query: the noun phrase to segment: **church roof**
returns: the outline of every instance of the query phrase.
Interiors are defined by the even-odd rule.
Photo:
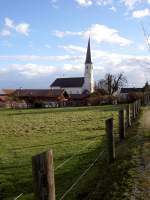
[[[82,87],[84,83],[84,77],[74,77],[70,78],[57,78],[51,85],[51,87],[57,87],[68,88],[72,87],[70,88],[77,87]]]
[[[92,64],[91,57],[91,52],[90,43],[90,39],[89,37],[87,50],[86,57],[85,64]]]

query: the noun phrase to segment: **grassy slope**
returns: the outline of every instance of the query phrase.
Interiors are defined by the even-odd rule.
[[[64,192],[89,165],[95,158],[100,151],[103,145],[104,125],[104,120],[113,114],[116,119],[117,116],[116,111],[119,107],[111,106],[104,106],[102,107],[80,108],[54,109],[50,109],[46,110],[42,109],[38,110],[1,110],[0,113],[0,199],[11,199],[22,193],[24,194],[20,199],[28,200],[33,198],[31,162],[31,157],[34,155],[52,148],[54,151],[54,156],[55,168],[66,159],[78,152],[81,151],[78,156],[77,156],[60,169],[56,171],[56,184],[57,200]],[[81,197],[76,197],[76,190],[68,200],[79,198]],[[84,147],[90,145],[86,148]]]

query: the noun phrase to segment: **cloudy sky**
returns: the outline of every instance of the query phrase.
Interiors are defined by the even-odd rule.
[[[145,81],[150,80],[150,70],[148,70],[150,59],[150,53],[147,49],[141,24],[145,25],[144,26],[148,35],[150,32],[150,0],[0,0],[0,6],[1,10],[0,15],[0,88],[48,88],[51,82],[58,77],[79,76],[83,76],[85,55],[88,37],[91,36],[92,57],[94,68],[94,76],[96,81],[104,77],[105,73],[113,73],[124,72],[128,79],[128,86],[139,86],[144,85]]]

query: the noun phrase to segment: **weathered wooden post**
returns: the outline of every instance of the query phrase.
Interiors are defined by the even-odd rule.
[[[148,104],[148,94],[146,92],[146,107]]]
[[[150,95],[148,91],[148,106],[150,103]]]
[[[131,123],[130,110],[130,104],[127,104],[126,109],[126,128],[131,127]]]
[[[140,99],[139,102],[139,111],[141,109],[142,103],[142,99]]]
[[[125,129],[124,116],[124,109],[121,109],[119,112],[119,133],[120,141],[124,140],[125,138]]]
[[[133,102],[132,105],[132,119],[134,120],[136,116],[135,115],[135,102]]]
[[[147,106],[147,93],[144,93],[144,105]]]
[[[137,113],[139,113],[139,98],[137,101]]]
[[[138,101],[138,112],[140,112],[141,102],[140,98]]]
[[[112,162],[115,160],[115,145],[113,133],[113,118],[108,118],[110,119],[107,119],[105,123],[106,123],[106,131],[107,137],[108,151],[109,162],[111,163]]]
[[[146,102],[145,98],[146,99],[145,97],[145,93],[143,93],[143,104],[145,107]]]
[[[137,117],[138,111],[138,101],[136,99],[135,104],[135,114]]]
[[[35,195],[37,200],[56,200],[55,193],[55,186],[54,175],[53,158],[53,154],[51,149],[50,151],[42,153],[38,155],[32,157],[32,169],[34,184],[34,189]]]

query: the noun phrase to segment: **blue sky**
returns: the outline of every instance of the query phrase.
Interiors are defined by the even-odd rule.
[[[150,73],[147,68],[150,61],[149,54],[146,45],[143,32],[140,24],[144,24],[147,35],[150,33],[150,0],[12,0],[0,0],[0,6],[1,10],[0,15],[0,88],[48,88],[51,82],[58,77],[83,76],[85,55],[88,37],[91,36],[91,47],[94,70],[94,76],[95,80],[102,79],[106,73],[113,73],[124,72],[128,79],[128,86],[142,86],[149,78]]]

